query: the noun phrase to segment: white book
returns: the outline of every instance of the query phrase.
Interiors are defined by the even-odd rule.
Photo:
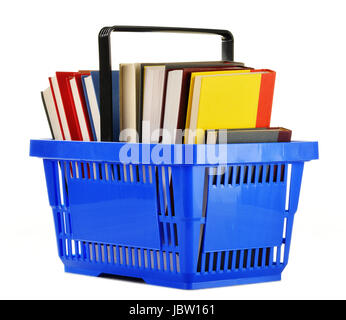
[[[158,143],[160,135],[160,129],[162,109],[163,91],[164,88],[165,66],[144,66],[144,78],[143,101],[143,112],[142,135],[142,143]]]
[[[140,71],[140,63],[124,63],[120,65],[120,83],[119,87],[120,99],[120,141],[128,142],[133,143],[138,142],[137,140],[138,133],[137,132],[138,124],[137,126],[139,107],[139,93]]]
[[[168,72],[166,94],[164,112],[163,132],[162,139],[162,143],[167,144],[173,144],[177,143],[177,135],[176,128],[177,130],[179,111],[181,94],[182,84],[183,70],[174,70]]]
[[[85,116],[84,113],[82,104],[78,90],[76,79],[77,78],[73,77],[69,80],[76,111],[80,129],[81,131],[83,141],[90,141],[90,138],[86,121],[87,121]]]
[[[54,139],[57,140],[64,140],[62,132],[60,127],[58,114],[56,109],[54,100],[52,92],[50,87],[48,88],[42,92],[42,97],[47,116],[52,133]]]
[[[58,111],[60,118],[63,131],[65,138],[65,140],[71,140],[71,137],[69,129],[65,112],[61,96],[60,91],[56,77],[51,77],[50,79],[53,90],[52,92],[54,95],[57,105]]]
[[[217,131],[215,130],[207,130],[207,134],[206,141],[207,144],[216,144],[217,142]]]
[[[97,141],[101,141],[100,117],[100,111],[95,91],[92,79],[92,77],[90,76],[84,78],[84,82],[86,89],[88,98],[91,117],[90,121],[94,122],[93,123]]]

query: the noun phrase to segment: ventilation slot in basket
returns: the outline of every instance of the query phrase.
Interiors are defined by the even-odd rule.
[[[72,161],[65,163],[66,169],[66,173],[69,172],[66,176],[70,179],[83,179],[101,181],[116,182],[139,183],[152,183],[151,176],[151,168],[147,166],[132,165],[127,165],[111,163],[106,163],[74,161]]]
[[[266,183],[281,183],[285,182],[285,174],[287,165],[281,164],[269,164],[265,165],[261,164],[262,165],[241,165],[225,166],[213,167],[209,168],[209,174],[211,177],[211,185],[216,186],[224,186],[228,185],[229,186],[250,185]]]
[[[67,170],[68,170],[65,162],[58,162],[57,165],[57,171],[58,179],[56,180],[58,193],[59,193],[59,205],[64,207],[64,208],[68,206],[69,205],[68,198],[68,193],[67,178],[68,180]]]
[[[160,222],[159,226],[161,238],[161,244],[165,247],[178,247],[178,228],[176,223],[162,222]]]
[[[146,269],[169,272],[179,273],[180,271],[179,253],[171,251],[163,251],[129,247],[125,246],[118,246],[107,244],[79,241],[69,239],[65,237],[64,241],[60,241],[61,255],[64,258],[68,260],[75,260],[92,263],[112,264],[118,266],[129,268]]]
[[[286,169],[284,164],[270,164],[266,165],[260,164],[262,165],[238,165],[228,166],[210,167],[208,170],[208,174],[210,177],[210,184],[213,186],[228,186],[251,185],[266,183],[274,183],[285,182],[285,173]]]
[[[238,271],[247,271],[282,266],[284,261],[284,243],[281,247],[265,248],[249,249],[215,252],[202,253],[198,265],[197,272],[204,273]]]
[[[162,215],[171,217],[175,217],[173,186],[172,170],[171,167],[157,167],[155,168],[157,188],[158,197],[159,215]]]
[[[163,248],[169,250],[175,250],[178,246],[179,242],[178,237],[178,226],[175,222],[176,220],[174,208],[173,179],[172,175],[172,171],[170,167],[151,167],[155,173],[156,184],[157,198],[158,211],[159,219],[159,227],[161,242]]]

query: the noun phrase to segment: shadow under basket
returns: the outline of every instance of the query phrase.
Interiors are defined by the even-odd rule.
[[[151,152],[159,146],[134,144],[138,151],[139,163],[123,164],[119,157],[123,143],[31,140],[30,155],[43,158],[49,201],[53,210],[58,252],[67,272],[96,276],[113,275],[141,278],[147,283],[185,289],[194,289],[280,280],[282,272],[288,261],[294,215],[297,209],[304,162],[318,158],[318,142],[232,144],[223,146],[227,161],[222,164],[208,164],[199,162],[199,156],[206,153],[208,148],[220,146],[190,145],[161,145],[167,161],[161,164],[143,160],[145,148]],[[180,155],[180,162],[176,160],[176,153]]]

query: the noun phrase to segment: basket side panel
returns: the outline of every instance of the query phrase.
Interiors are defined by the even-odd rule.
[[[107,163],[84,163],[78,162],[75,169],[75,173],[65,165],[65,178],[67,182],[67,186],[71,219],[72,236],[74,240],[99,242],[124,246],[143,247],[150,249],[160,249],[160,238],[159,234],[156,182],[154,178],[154,168],[150,167],[145,180],[138,173],[144,169],[140,166],[131,166],[119,165],[114,168],[113,164]]]
[[[238,249],[272,247],[282,242],[282,232],[284,220],[283,217],[285,209],[285,191],[286,187],[285,180],[281,178],[281,172],[279,165],[267,164],[261,164],[259,165],[237,165],[224,167],[222,172],[222,167],[219,167],[219,172],[210,174],[209,189],[207,212],[204,251],[233,250]]]
[[[242,271],[242,275],[248,277],[267,274],[280,274],[287,264],[289,256],[294,217],[297,207],[304,164],[302,161],[292,163],[274,163],[257,165],[250,170],[251,165],[246,169],[246,165],[222,167],[210,168],[208,188],[208,210],[206,214],[206,231],[203,236],[203,245],[200,253],[198,267],[198,276],[202,276],[201,281],[207,281],[213,279],[228,279],[228,273],[230,277],[237,277],[235,272]],[[219,204],[223,204],[229,209],[233,207],[224,203],[234,196],[227,188],[242,187],[241,192],[234,189],[237,199],[237,203],[245,206],[252,200],[251,211],[243,213],[245,209],[237,206],[235,213],[225,214],[225,209]],[[241,193],[247,194],[252,187],[256,190],[257,196],[249,199],[242,198]],[[242,219],[251,219],[251,214],[256,223],[252,223],[248,221],[242,225]],[[214,215],[218,217],[217,222],[209,217]],[[218,198],[215,193],[223,194],[222,199]],[[245,215],[240,218],[236,217],[237,213]],[[276,211],[275,215],[272,215],[271,210]],[[209,209],[213,209],[217,208],[216,212]],[[235,239],[232,233],[237,234]],[[239,228],[244,232],[240,234]],[[270,168],[266,169],[269,164]],[[260,217],[260,221],[256,220]]]

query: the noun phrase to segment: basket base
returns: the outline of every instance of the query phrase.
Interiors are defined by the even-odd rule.
[[[212,281],[192,282],[187,282],[169,281],[161,279],[155,278],[150,278],[144,277],[143,279],[120,275],[119,278],[124,280],[134,281],[135,278],[139,282],[143,281],[148,284],[153,285],[182,289],[189,290],[230,286],[249,284],[277,281],[281,281],[281,273],[277,274],[253,277],[230,279],[225,279]],[[85,269],[65,266],[65,272],[83,275],[92,276],[98,277],[106,274],[95,270]],[[116,279],[118,277],[113,277]]]
[[[277,275],[266,276],[260,277],[245,278],[235,279],[229,279],[225,280],[209,281],[191,283],[177,282],[173,282],[165,281],[154,279],[143,279],[148,284],[168,287],[182,289],[191,290],[211,288],[229,286],[249,284],[269,282],[276,281],[281,281],[281,274]]]

